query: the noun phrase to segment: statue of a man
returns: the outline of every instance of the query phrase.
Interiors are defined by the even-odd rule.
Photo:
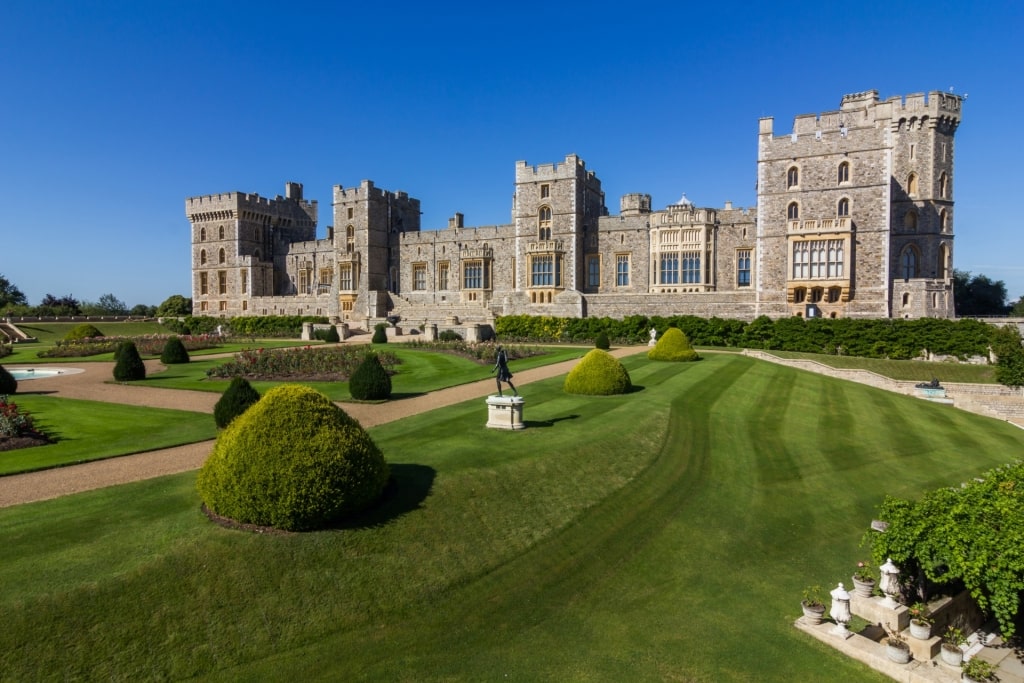
[[[497,371],[496,381],[497,383],[498,395],[502,397],[502,381],[506,382],[512,388],[514,397],[519,395],[511,380],[513,376],[508,367],[508,361],[506,352],[500,344],[497,348],[496,359],[496,363],[491,372]]]

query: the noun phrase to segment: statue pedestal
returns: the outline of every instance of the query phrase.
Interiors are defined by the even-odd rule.
[[[519,396],[497,396],[491,395],[486,400],[488,408],[488,421],[485,427],[498,429],[517,430],[524,429],[523,416],[524,399]]]

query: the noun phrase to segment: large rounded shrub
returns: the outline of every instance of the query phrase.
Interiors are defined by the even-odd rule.
[[[234,377],[228,387],[214,406],[214,419],[218,428],[225,428],[235,419],[260,400],[260,393],[243,377]]]
[[[655,346],[647,352],[650,360],[678,362],[696,361],[700,359],[698,353],[694,350],[685,334],[679,328],[669,327],[657,342]]]
[[[132,381],[145,379],[146,375],[146,369],[135,344],[131,341],[126,341],[119,345],[115,353],[115,366],[113,372],[114,379],[118,381]]]
[[[7,395],[11,395],[17,392],[18,383],[16,378],[4,367],[0,365],[0,396]]]
[[[352,397],[358,400],[385,400],[390,398],[392,387],[391,379],[381,363],[377,355],[373,353],[368,353],[349,379],[349,387]]]
[[[319,392],[301,385],[282,385],[268,391],[263,398],[221,432],[208,459],[198,474],[197,488],[207,508],[216,514],[239,522],[292,530],[308,530],[326,527],[366,507],[379,498],[389,477],[388,467],[381,452],[359,423]]]
[[[628,372],[619,360],[604,350],[598,349],[592,349],[583,358],[567,375],[563,388],[566,393],[592,395],[606,395],[621,394],[629,392],[632,386]]]
[[[161,363],[168,365],[190,363],[190,358],[184,344],[178,336],[171,336],[165,344],[160,357]]]
[[[387,325],[384,323],[379,323],[375,325],[375,329],[372,337],[371,342],[375,344],[380,344],[387,343],[387,336],[386,331]]]
[[[104,337],[103,333],[97,328],[91,324],[85,323],[77,325],[73,328],[64,336],[64,340],[69,341],[91,338]]]

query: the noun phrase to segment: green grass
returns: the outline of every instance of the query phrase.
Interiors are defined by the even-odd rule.
[[[712,354],[694,364],[649,363],[642,355],[625,360],[638,391],[624,396],[594,398],[565,395],[559,377],[530,385],[524,432],[487,431],[479,400],[373,428],[372,434],[392,464],[399,491],[377,513],[346,529],[286,536],[252,534],[216,528],[200,514],[191,473],[0,510],[2,544],[0,670],[12,681],[38,678],[272,680],[546,680],[881,681],[888,680],[792,628],[803,586],[849,581],[863,533],[885,493],[911,497],[939,485],[956,484],[1022,452],[1024,431],[944,406],[729,354]]]
[[[170,447],[215,438],[216,430],[212,415],[186,411],[146,408],[99,402],[60,398],[43,395],[18,394],[12,398],[17,405],[31,414],[37,427],[58,440],[55,444],[0,453],[0,474],[30,471]]]
[[[925,382],[937,377],[943,382],[996,384],[994,373],[995,367],[991,365],[979,365],[949,362],[934,362],[907,360],[876,359],[772,350],[765,352],[783,358],[815,361],[838,369],[858,369],[867,370],[895,380]]]

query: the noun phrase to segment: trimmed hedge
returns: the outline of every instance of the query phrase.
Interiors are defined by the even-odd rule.
[[[143,362],[133,341],[126,341],[119,345],[115,353],[115,358],[116,362],[113,371],[113,376],[115,380],[122,382],[146,379],[146,370]]]
[[[85,323],[72,328],[63,338],[66,341],[71,341],[89,338],[96,338],[105,336],[100,330],[91,324]]]
[[[160,357],[161,363],[168,365],[190,363],[190,357],[184,344],[178,336],[171,336],[166,342]]]
[[[700,357],[690,344],[685,334],[677,328],[669,327],[657,341],[655,346],[649,350],[647,355],[650,360],[676,362],[687,362],[699,360]]]
[[[621,394],[629,392],[632,386],[628,372],[619,360],[607,352],[599,349],[593,349],[587,353],[579,363],[569,372],[563,386],[565,393],[591,395],[606,395]]]
[[[214,419],[218,428],[225,428],[235,419],[260,400],[260,393],[243,377],[234,377],[228,387],[214,406]]]
[[[368,353],[362,362],[353,373],[349,381],[349,389],[352,397],[358,400],[385,400],[391,397],[392,385],[391,379],[376,353]]]
[[[595,348],[601,349],[606,351],[610,349],[610,341],[606,332],[602,330],[596,336],[594,342]]]
[[[373,344],[383,344],[388,342],[386,332],[387,325],[384,323],[379,323],[375,325],[373,336],[371,340]]]
[[[438,341],[445,342],[451,342],[462,341],[463,337],[458,333],[453,330],[444,330],[439,333],[438,337]]]
[[[0,396],[5,395],[11,395],[17,393],[18,381],[7,369],[0,365]]]
[[[297,531],[324,528],[367,507],[379,498],[389,477],[389,470],[381,452],[359,423],[319,392],[301,385],[281,385],[268,391],[263,398],[221,432],[209,457],[197,476],[197,489],[207,508],[218,515],[240,522]]]

